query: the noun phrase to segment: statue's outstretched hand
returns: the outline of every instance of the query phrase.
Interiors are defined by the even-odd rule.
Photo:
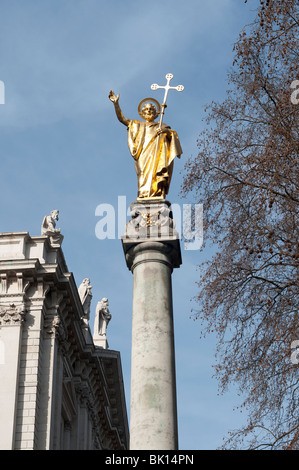
[[[119,99],[119,94],[116,96],[114,92],[111,90],[109,94],[109,98],[113,103],[117,103]]]
[[[115,92],[111,90],[109,94],[109,98],[112,103],[113,101],[115,111],[117,117],[120,122],[128,127],[130,120],[124,117],[119,105],[119,93],[116,97]]]

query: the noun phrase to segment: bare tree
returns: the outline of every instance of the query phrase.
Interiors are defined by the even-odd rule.
[[[249,420],[243,428],[232,433],[226,440],[225,448],[276,449],[299,449],[298,402],[299,366],[291,361],[292,343],[299,338],[298,306],[299,302],[299,232],[298,228],[299,194],[298,130],[299,104],[295,81],[298,77],[298,2],[294,0],[260,1],[255,22],[243,29],[235,46],[235,60],[229,76],[229,87],[225,102],[208,104],[205,129],[200,135],[198,141],[199,152],[197,158],[187,161],[182,192],[185,196],[192,196],[204,204],[204,224],[205,238],[211,241],[217,252],[202,269],[195,317],[202,320],[204,334],[214,329],[218,336],[216,373],[222,392],[232,383],[236,383],[245,397],[243,405],[248,410]]]

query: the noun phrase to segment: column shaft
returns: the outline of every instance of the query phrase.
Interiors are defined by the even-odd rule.
[[[142,242],[130,250],[130,255],[133,260],[131,269],[134,277],[133,286],[132,350],[130,438],[130,449],[160,449],[169,450],[178,448],[176,389],[172,291],[171,282],[172,264],[169,254],[169,246],[162,242]]]

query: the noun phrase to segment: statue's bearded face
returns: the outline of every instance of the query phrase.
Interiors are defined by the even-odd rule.
[[[150,122],[154,120],[156,116],[157,112],[155,106],[151,104],[147,104],[143,106],[142,110],[142,114],[145,120]]]

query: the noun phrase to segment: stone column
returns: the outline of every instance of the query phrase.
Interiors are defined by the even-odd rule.
[[[181,260],[180,246],[177,234],[170,225],[165,224],[161,227],[162,220],[160,216],[168,208],[170,215],[170,203],[158,201],[153,204],[143,203],[137,209],[142,211],[142,220],[146,221],[145,225],[137,227],[138,237],[132,238],[130,222],[127,227],[127,231],[131,236],[123,237],[123,244],[128,267],[133,272],[133,306],[132,329],[131,396],[130,427],[130,450],[178,450],[177,412],[176,393],[174,336],[171,276],[174,267],[179,267]],[[136,203],[131,206],[134,213]]]

